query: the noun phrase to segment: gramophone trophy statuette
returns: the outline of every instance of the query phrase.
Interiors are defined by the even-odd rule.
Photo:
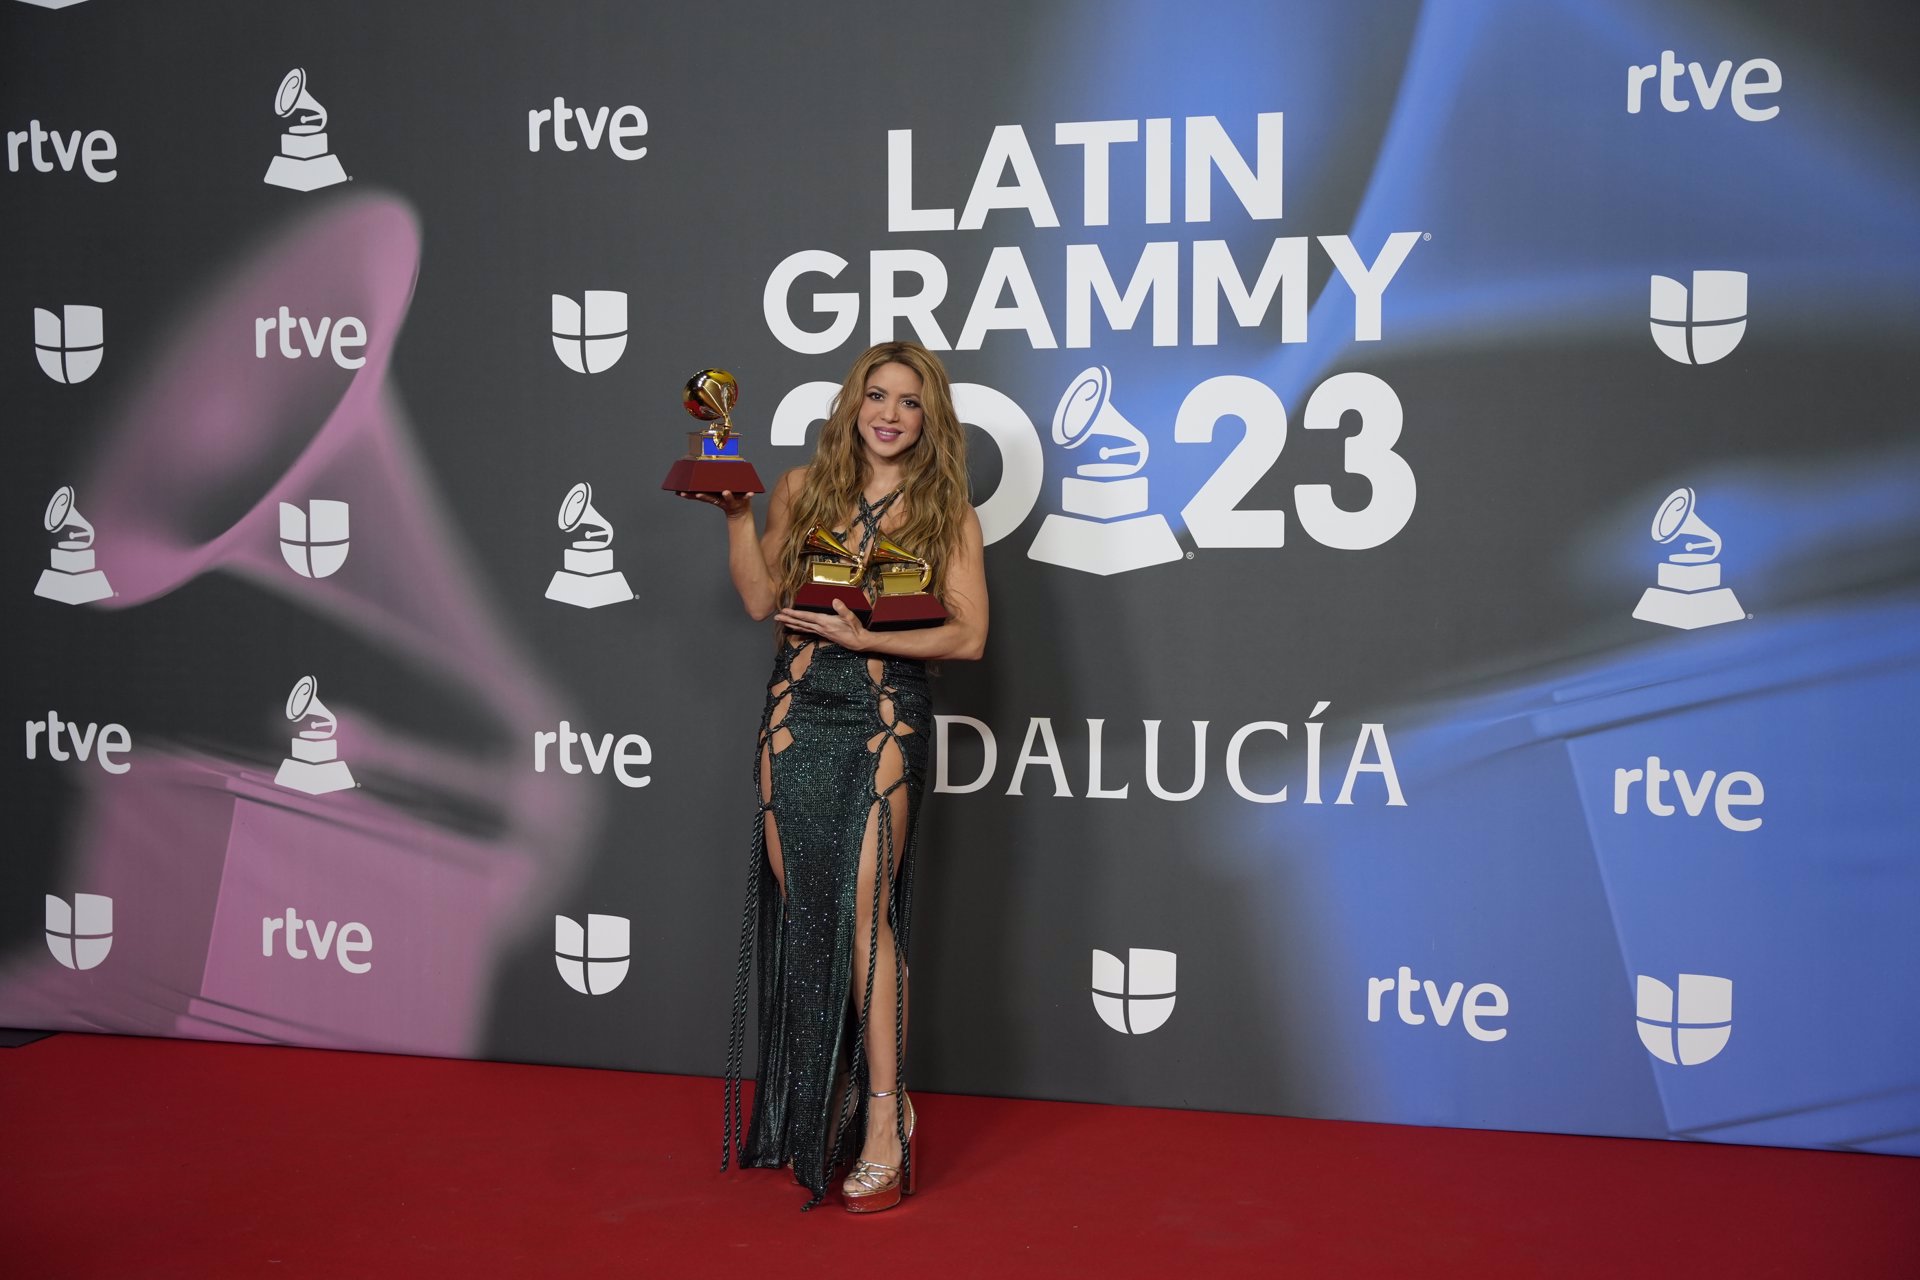
[[[683,400],[687,412],[697,419],[711,424],[705,431],[689,433],[688,453],[674,463],[661,487],[666,490],[689,493],[716,494],[724,492],[747,494],[766,492],[752,465],[740,455],[740,440],[733,432],[729,416],[738,398],[737,380],[725,370],[707,369],[693,376],[686,384]]]
[[[931,585],[932,569],[927,562],[883,536],[875,539],[867,557],[872,603],[871,616],[866,625],[873,630],[900,630],[941,625],[949,616],[939,599],[926,589]]]
[[[805,538],[807,579],[797,590],[793,605],[796,609],[832,613],[834,600],[839,600],[857,613],[865,615],[871,607],[867,595],[859,584],[865,572],[865,566],[839,538],[823,528],[813,527]]]
[[[263,181],[268,184],[299,191],[309,191],[348,181],[338,156],[330,153],[327,134],[328,112],[309,92],[305,69],[295,68],[285,76],[275,96],[274,107],[276,116],[293,121],[281,137],[280,154],[274,157]]]
[[[1677,547],[1658,565],[1656,586],[1647,587],[1632,616],[1638,619],[1687,630],[1745,619],[1745,611],[1732,590],[1722,585],[1719,557],[1723,546],[1721,536],[1698,516],[1694,489],[1684,486],[1672,492],[1656,511],[1650,534],[1656,543]]]

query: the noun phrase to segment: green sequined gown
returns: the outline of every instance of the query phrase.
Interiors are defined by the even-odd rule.
[[[906,1082],[903,1009],[915,845],[932,718],[925,664],[915,659],[855,653],[799,633],[784,633],[776,656],[753,760],[755,815],[727,1062],[723,1166],[736,1153],[743,1168],[791,1165],[817,1204],[836,1165],[856,1154],[864,1126],[866,1018],[858,1011],[876,1000],[893,1002],[899,1082]],[[894,991],[872,990],[876,967],[869,962],[867,999],[850,1001],[855,945],[872,957],[879,943],[877,918],[865,937],[856,937],[855,896],[862,839],[870,820],[878,826],[876,887],[894,885],[886,910],[896,946]],[[740,1109],[749,971],[757,975],[759,1057],[752,1113],[741,1144]],[[766,856],[768,814],[778,833],[787,889],[784,902]],[[870,539],[892,497],[859,512]],[[907,797],[905,830],[895,830],[891,797],[902,788]],[[882,785],[883,757],[898,750],[883,772],[899,779]],[[763,788],[762,758],[771,766],[770,788]]]

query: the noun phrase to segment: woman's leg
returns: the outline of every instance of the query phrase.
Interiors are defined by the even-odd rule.
[[[767,727],[762,739],[758,773],[760,799],[764,809],[764,840],[769,866],[784,901],[786,894],[783,857],[776,816],[772,806],[773,776],[772,757],[792,746],[793,733],[785,724],[791,705],[793,686],[803,677],[811,663],[813,652],[811,645],[802,647],[791,659],[786,678],[776,681],[768,690],[773,703],[767,715]]]
[[[771,743],[763,742],[761,750],[760,787],[762,804],[767,806],[764,815],[764,838],[767,860],[784,902],[785,892],[784,864],[775,813],[771,807],[772,780],[771,775]]]
[[[790,654],[769,689],[769,704],[760,731],[754,759],[754,782],[760,807],[755,823],[755,839],[743,919],[725,1072],[723,1168],[727,1168],[737,1151],[744,1167],[747,1162],[768,1163],[777,1138],[758,1128],[765,1112],[764,1095],[757,1096],[752,1122],[744,1130],[746,1148],[742,1148],[741,1081],[746,1044],[748,990],[757,933],[763,946],[779,945],[767,936],[774,919],[784,917],[786,886],[781,832],[774,810],[774,758],[792,747],[794,734],[785,722],[791,709],[793,687],[808,666],[813,651],[808,647]],[[778,992],[770,992],[762,985],[761,1082],[766,1087],[770,1047],[776,1040],[765,1033],[779,1018]],[[759,861],[761,857],[779,896],[777,904],[765,894]]]
[[[864,1052],[870,1092],[888,1092],[894,1096],[869,1101],[865,1136],[859,1158],[900,1168],[901,1154],[897,1118],[900,1051],[904,1049],[907,1017],[907,975],[899,957],[890,918],[894,884],[906,846],[911,816],[903,750],[894,736],[913,733],[911,726],[895,722],[892,698],[883,695],[880,704],[881,722],[889,727],[869,741],[868,750],[876,754],[874,790],[879,797],[870,811],[862,842],[856,888],[851,997],[856,1010],[865,1010]]]

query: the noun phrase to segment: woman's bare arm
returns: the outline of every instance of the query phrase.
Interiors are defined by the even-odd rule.
[[[724,493],[717,495],[685,494],[681,496],[715,505],[725,512],[728,543],[728,563],[731,580],[750,617],[762,621],[773,613],[778,603],[778,577],[774,567],[791,521],[791,495],[805,469],[796,468],[785,473],[776,484],[770,497],[766,532],[762,535],[757,532],[750,495]]]
[[[873,631],[865,627],[854,612],[836,600],[834,615],[791,609],[780,610],[778,621],[791,629],[817,635],[849,650],[930,660],[977,660],[983,655],[988,629],[988,595],[984,572],[983,540],[977,515],[970,509],[962,526],[960,541],[946,568],[947,583],[944,598],[950,617],[940,626],[900,631]]]

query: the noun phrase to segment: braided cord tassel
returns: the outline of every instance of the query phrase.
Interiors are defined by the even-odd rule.
[[[757,916],[761,867],[766,855],[765,834],[766,815],[772,805],[762,802],[756,814],[750,848],[748,879],[742,918],[723,1091],[723,1147],[721,1169],[726,1170],[744,1138],[742,1115],[742,1081],[749,974],[752,962],[754,928]],[[760,793],[760,767],[761,751],[756,749],[754,768],[754,793],[757,799]],[[762,745],[768,740],[763,733]]]
[[[733,1158],[741,1157],[745,1136],[742,1082],[749,975],[751,971],[762,874],[766,861],[766,820],[773,806],[770,799],[763,799],[763,760],[769,758],[773,729],[772,721],[780,694],[773,695],[763,710],[752,766],[752,793],[757,807],[750,842],[748,874],[742,921],[723,1087],[723,1146],[721,1168],[725,1172]],[[792,667],[793,652],[782,648],[776,662],[775,678],[770,682],[770,692],[784,685],[783,692],[790,697],[793,688]]]
[[[895,964],[895,1093],[896,1133],[902,1153],[900,1173],[903,1189],[910,1170],[911,1155],[905,1127],[906,1068],[904,1030],[904,991],[906,976],[905,962],[899,926],[899,895],[889,894],[888,905],[889,924],[892,930]],[[889,788],[883,797],[879,828],[885,855],[886,882],[892,886],[895,867],[895,847],[890,798],[893,791],[906,784],[906,761],[904,749],[898,743],[898,717],[888,733],[901,757],[902,775]]]

